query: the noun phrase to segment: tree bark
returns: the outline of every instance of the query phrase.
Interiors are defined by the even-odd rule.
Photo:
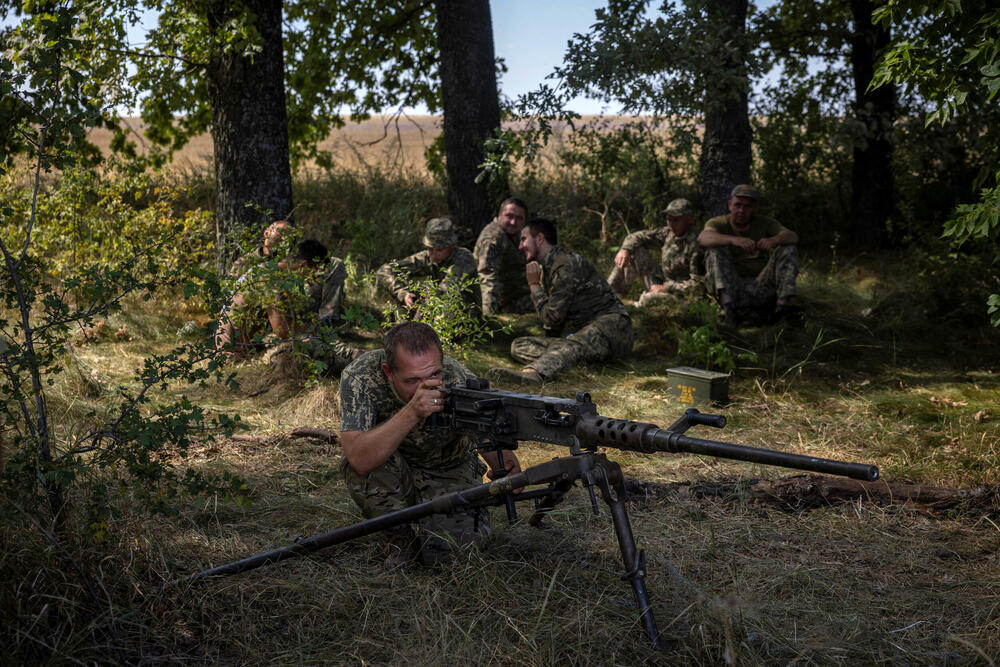
[[[893,125],[895,117],[895,86],[887,85],[868,91],[879,53],[890,43],[890,33],[886,27],[873,25],[871,19],[875,4],[870,0],[851,0],[854,29],[851,41],[851,58],[855,91],[854,115],[863,131],[853,150],[852,187],[852,212],[851,231],[854,241],[868,247],[881,247],[887,244],[887,222],[893,210],[894,179],[892,166],[893,144]]]
[[[725,82],[722,86],[710,81],[705,107],[705,126],[700,162],[703,190],[703,207],[709,217],[726,213],[729,196],[735,184],[750,183],[752,132],[749,121],[748,93],[749,87],[746,64],[745,41],[745,26],[748,7],[748,0],[715,0],[709,3],[709,12],[723,37],[717,41],[733,46],[722,55],[720,66],[724,73],[720,73],[719,80]]]
[[[239,50],[213,53],[206,74],[207,90],[212,111],[212,133],[217,190],[216,223],[217,259],[220,271],[227,269],[236,254],[235,233],[241,228],[261,229],[272,221],[290,218],[293,208],[286,110],[282,33],[282,0],[212,1],[207,6],[207,18],[211,34],[218,35],[225,30],[227,22],[239,17],[241,8],[246,8],[260,37],[260,51],[247,55]]]
[[[491,201],[489,184],[485,180],[480,183],[474,182],[483,161],[483,142],[501,125],[496,79],[493,36],[489,0],[434,0],[437,19],[437,38],[440,54],[440,72],[443,113],[443,129],[448,187],[448,202],[452,218],[459,227],[470,230],[472,242],[493,217],[495,202]],[[494,183],[494,189],[505,194],[507,185]]]

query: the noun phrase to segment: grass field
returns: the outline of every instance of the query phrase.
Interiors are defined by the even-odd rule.
[[[947,261],[928,277],[909,251],[846,256],[814,246],[807,250],[799,284],[807,315],[801,326],[760,326],[720,332],[727,348],[744,355],[730,378],[730,404],[709,407],[729,420],[724,431],[695,427],[691,435],[800,454],[879,465],[882,482],[838,494],[815,475],[694,455],[642,454],[606,449],[630,480],[629,514],[639,547],[645,550],[651,607],[672,652],[653,652],[642,634],[607,509],[594,516],[587,491],[575,488],[539,528],[505,522],[502,511],[493,511],[494,543],[488,551],[467,550],[448,566],[391,566],[378,535],[225,579],[176,584],[189,574],[352,523],[360,518],[341,481],[342,450],[334,441],[288,435],[295,428],[339,429],[338,379],[312,379],[263,355],[233,366],[240,388],[171,383],[151,400],[165,403],[184,395],[210,415],[239,415],[247,429],[232,439],[202,432],[186,459],[169,459],[183,469],[235,473],[247,481],[249,507],[219,497],[174,499],[171,513],[149,517],[127,492],[100,539],[53,533],[5,496],[0,536],[2,638],[0,664],[396,664],[994,665],[1000,653],[1000,428],[1000,337],[961,289],[979,269]],[[344,133],[331,146],[343,166],[412,170],[412,180],[338,180],[336,175],[305,176],[295,197],[306,231],[353,258],[347,303],[378,317],[385,304],[375,292],[369,272],[378,257],[412,241],[420,220],[444,206],[442,193],[427,178],[421,155],[437,131],[433,118],[400,119],[384,132],[384,121],[373,120]],[[210,320],[198,303],[175,296],[147,302],[136,299],[88,335],[74,331],[63,369],[47,392],[53,438],[65,450],[117,405],[119,385],[133,385],[145,358],[191,339],[191,324]],[[610,364],[576,368],[534,391],[563,398],[587,390],[603,415],[670,425],[686,407],[669,396],[666,369],[695,362],[679,350],[682,332],[714,322],[677,301],[640,311],[629,301],[638,336],[633,355]],[[540,331],[535,317],[505,317],[510,328],[462,359],[478,375],[497,365],[516,366],[507,356],[512,337]],[[204,180],[212,143],[202,136],[175,159],[175,165]],[[518,453],[525,467],[568,453],[555,446],[524,442]],[[359,347],[377,347],[376,335],[350,336]],[[611,251],[596,254],[589,246],[603,272],[610,268]],[[0,441],[0,462],[12,461],[10,439]]]
[[[1000,530],[997,506],[1000,381],[996,332],[950,328],[946,323],[905,324],[879,314],[872,287],[899,269],[889,261],[839,268],[807,263],[800,281],[809,316],[802,328],[757,327],[726,334],[730,345],[757,353],[757,362],[738,368],[732,378],[725,431],[697,428],[692,435],[810,455],[878,464],[885,482],[957,488],[966,494],[947,503],[908,502],[885,493],[862,494],[847,502],[793,494],[763,498],[753,492],[759,481],[787,479],[790,471],[690,455],[647,455],[607,450],[636,483],[629,511],[639,547],[646,551],[649,595],[662,633],[677,642],[673,653],[654,653],[643,639],[606,509],[594,517],[587,494],[578,488],[546,520],[545,528],[506,525],[499,510],[492,514],[498,541],[488,552],[464,551],[451,566],[389,568],[377,535],[227,579],[174,586],[170,580],[358,520],[341,480],[338,445],[284,435],[297,426],[338,429],[337,379],[306,385],[296,377],[276,378],[261,357],[235,367],[243,390],[234,393],[217,386],[173,388],[212,412],[240,413],[249,430],[237,440],[204,439],[184,466],[236,472],[248,481],[253,504],[245,509],[228,502],[182,503],[176,515],[151,519],[125,511],[117,519],[114,544],[73,555],[85,564],[86,576],[69,571],[53,581],[51,561],[13,567],[19,554],[8,549],[0,566],[19,572],[20,622],[8,628],[7,655],[50,655],[49,661],[232,664],[838,664],[991,664],[1000,651]],[[635,314],[640,338],[634,356],[614,364],[577,369],[540,388],[542,394],[567,397],[589,390],[602,415],[670,424],[684,407],[668,396],[665,369],[683,362],[669,328],[686,317],[678,304]],[[132,335],[76,345],[77,362],[107,395],[150,352],[171,346],[184,322],[201,314],[175,306],[167,308],[132,307],[105,328]],[[476,373],[503,364],[511,335],[534,330],[531,316],[509,319],[513,332],[472,353],[466,362]],[[71,372],[52,393],[61,424],[86,407]],[[83,617],[76,615],[69,587],[84,587],[88,576],[105,611]],[[566,453],[552,446],[527,443],[519,452],[525,466]]]

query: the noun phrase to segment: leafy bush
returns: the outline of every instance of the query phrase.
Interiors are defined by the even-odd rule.
[[[170,237],[171,241],[158,249],[157,265],[166,272],[175,273],[188,268],[208,265],[214,253],[214,237],[210,212],[198,209],[176,214],[174,206],[181,191],[162,186],[162,175],[143,171],[137,164],[113,159],[103,170],[71,166],[49,181],[37,201],[36,221],[32,237],[32,252],[48,266],[55,276],[67,276],[81,266],[108,267],[128,261],[154,240]],[[6,245],[16,247],[23,243],[31,218],[31,186],[15,184],[16,173],[10,173],[0,183],[0,193],[11,209],[2,233]]]

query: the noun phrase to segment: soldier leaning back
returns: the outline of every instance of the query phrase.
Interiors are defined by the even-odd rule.
[[[474,375],[454,359],[443,355],[440,340],[431,326],[416,322],[402,322],[386,332],[383,350],[371,350],[350,364],[343,373],[340,386],[341,440],[345,457],[343,471],[348,491],[366,519],[408,507],[435,497],[482,483],[484,467],[477,457],[470,439],[448,430],[431,430],[425,424],[426,417],[443,409],[441,387],[462,383]],[[420,540],[416,542],[409,524],[389,531],[390,558],[404,557],[415,548],[425,564],[433,564],[449,558],[455,545],[479,541],[489,532],[488,514],[482,509],[466,509],[447,516],[435,515],[419,521]],[[503,451],[503,462],[508,473],[520,472],[520,464],[512,451]],[[490,469],[486,476],[494,480],[500,463],[494,451],[482,453]]]
[[[482,230],[475,245],[474,254],[480,279],[482,296],[482,310],[485,315],[494,315],[502,312],[525,313],[533,310],[528,287],[524,280],[526,259],[519,247],[520,233],[526,222],[528,210],[524,200],[512,196],[501,203],[497,217]]]

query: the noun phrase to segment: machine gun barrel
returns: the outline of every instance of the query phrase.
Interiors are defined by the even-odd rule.
[[[584,442],[645,453],[667,452],[674,453],[690,453],[842,476],[865,481],[874,481],[879,478],[878,466],[820,458],[691,437],[682,434],[692,425],[703,424],[720,428],[725,425],[725,419],[718,415],[707,415],[690,408],[685,415],[669,428],[662,429],[652,424],[610,418],[589,414],[582,415],[577,424],[577,436]]]

